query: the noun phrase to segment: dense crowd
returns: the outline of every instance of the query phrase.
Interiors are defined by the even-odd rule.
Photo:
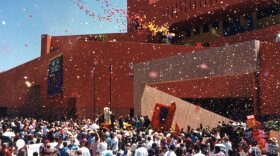
[[[219,122],[216,127],[211,129],[207,126],[200,125],[199,128],[193,129],[190,127],[176,131],[158,130],[156,131],[151,128],[150,120],[146,117],[141,116],[130,117],[129,115],[124,118],[120,117],[112,122],[111,126],[104,126],[104,120],[100,117],[93,121],[89,119],[79,120],[73,120],[55,121],[37,120],[29,118],[0,118],[0,156],[9,156],[13,155],[26,156],[31,145],[40,144],[38,152],[33,152],[32,155],[40,155],[45,156],[49,155],[68,156],[111,156],[115,155],[120,156],[195,156],[236,156],[259,155],[278,156],[279,148],[276,138],[270,138],[265,128],[260,127],[253,130],[259,129],[264,130],[263,137],[266,141],[265,148],[260,147],[252,135],[253,131],[247,127],[245,123],[229,123]]]

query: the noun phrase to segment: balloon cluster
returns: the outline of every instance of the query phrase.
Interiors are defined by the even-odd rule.
[[[82,0],[69,0],[87,15],[93,19],[93,21],[95,21],[97,20],[101,22],[105,21],[106,22],[116,22],[121,31],[126,31],[126,21],[122,19],[126,19],[127,17],[127,9],[121,8],[117,8],[113,7],[109,1],[110,0],[95,0],[97,3],[94,5],[100,5],[101,8],[103,12],[101,12],[97,10],[93,10],[87,2]]]

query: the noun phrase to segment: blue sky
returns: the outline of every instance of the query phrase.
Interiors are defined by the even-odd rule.
[[[48,34],[56,36],[62,35],[83,34],[113,33],[126,32],[126,13],[125,13],[127,4],[126,0],[47,0],[1,0],[0,3],[0,72],[2,72],[15,67],[28,61],[36,58],[40,56],[41,40],[41,34]]]

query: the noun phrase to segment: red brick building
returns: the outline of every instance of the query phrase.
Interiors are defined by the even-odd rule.
[[[280,5],[272,0],[257,1],[247,0],[241,2],[236,0],[178,0],[174,1],[162,0],[154,1],[142,0],[138,1],[128,0],[128,15],[136,15],[140,17],[147,16],[147,21],[153,21],[157,26],[168,22],[170,26],[170,31],[177,35],[169,41],[173,44],[162,44],[164,38],[159,33],[154,37],[146,30],[140,35],[129,20],[129,30],[126,34],[109,34],[105,36],[95,35],[58,36],[42,35],[41,56],[38,58],[0,74],[0,109],[2,114],[42,116],[57,118],[62,115],[72,115],[76,113],[80,117],[91,117],[98,112],[102,112],[104,107],[111,107],[116,114],[131,113],[135,107],[135,113],[140,114],[135,104],[134,81],[138,78],[132,75],[135,73],[133,65],[143,62],[152,62],[158,59],[163,59],[187,53],[199,53],[210,48],[239,43],[246,44],[244,41],[260,40],[256,60],[257,66],[256,70],[250,73],[221,76],[222,75],[213,75],[205,79],[180,78],[165,82],[159,81],[153,83],[147,82],[146,84],[156,87],[175,96],[188,100],[198,101],[229,98],[248,99],[252,105],[250,109],[254,113],[260,115],[280,115],[280,75],[279,71],[280,55],[278,51],[280,43],[276,42],[277,35],[280,31]],[[240,51],[245,53],[252,48]],[[246,106],[246,101],[241,103]],[[175,68],[170,72],[176,72]]]

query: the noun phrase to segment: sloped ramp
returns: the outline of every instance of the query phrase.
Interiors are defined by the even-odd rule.
[[[190,103],[182,100],[169,94],[163,92],[152,87],[146,85],[143,92],[141,99],[141,114],[143,115],[147,115],[151,120],[153,112],[156,103],[169,104],[172,102],[175,102],[177,108],[175,112],[175,115],[173,120],[172,127],[175,127],[176,122],[180,127],[186,129],[188,125],[189,126],[194,129],[199,128],[200,124],[202,124],[205,128],[205,126],[209,126],[212,128],[217,126],[218,122],[219,121],[223,121],[227,123],[232,120],[229,119],[217,114]]]

